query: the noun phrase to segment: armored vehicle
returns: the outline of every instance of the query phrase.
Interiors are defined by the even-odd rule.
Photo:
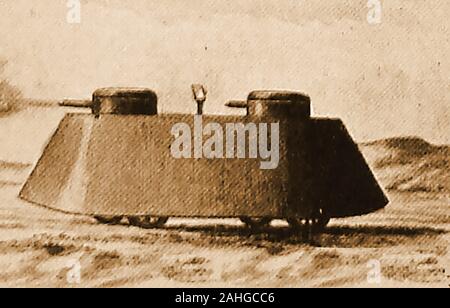
[[[146,228],[162,227],[170,217],[211,218],[239,218],[250,227],[257,228],[267,225],[274,219],[286,220],[295,228],[307,227],[319,233],[331,219],[368,214],[387,206],[388,200],[341,120],[311,117],[311,102],[308,96],[298,92],[276,91],[252,91],[246,101],[230,101],[226,106],[241,109],[241,115],[203,115],[203,105],[206,99],[206,89],[194,85],[193,89],[198,105],[197,114],[158,114],[156,93],[147,89],[111,88],[96,90],[90,103],[74,105],[91,109],[91,113],[70,113],[65,116],[48,144],[21,192],[19,197],[32,203],[67,213],[90,215],[102,223],[115,224],[125,220],[131,225]],[[273,168],[261,168],[261,161],[254,157],[230,156],[219,158],[199,156],[189,150],[184,157],[175,157],[172,150],[175,139],[174,128],[179,124],[193,128],[199,116],[204,127],[209,124],[222,125],[238,122],[247,134],[261,123],[276,123],[278,130],[278,162]],[[197,143],[195,135],[191,143]],[[272,131],[265,137],[270,139]]]

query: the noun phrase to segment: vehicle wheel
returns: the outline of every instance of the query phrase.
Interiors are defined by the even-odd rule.
[[[115,225],[120,224],[121,220],[122,220],[123,216],[97,216],[99,215],[93,217],[99,222],[99,223],[109,225]]]
[[[167,222],[169,218],[167,217],[163,217],[143,216],[131,216],[127,218],[131,226],[133,226],[142,228],[147,229],[163,227]]]
[[[317,218],[313,220],[313,227],[314,231],[319,233],[324,231],[329,223],[331,219],[323,210],[320,210],[320,216]]]
[[[247,217],[242,217],[239,219],[249,227],[249,228],[254,229],[260,229],[269,226],[272,220],[270,217],[255,218]]]
[[[315,233],[319,233],[323,232],[330,221],[330,217],[326,214],[324,210],[320,209],[318,214],[317,217],[309,219],[288,218],[287,220],[290,226],[295,229],[309,229],[313,232]]]

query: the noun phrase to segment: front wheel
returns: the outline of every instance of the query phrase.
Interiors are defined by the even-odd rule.
[[[163,217],[143,216],[131,216],[127,218],[130,224],[130,225],[141,228],[145,229],[158,228],[163,227],[167,222],[169,218],[167,217]]]

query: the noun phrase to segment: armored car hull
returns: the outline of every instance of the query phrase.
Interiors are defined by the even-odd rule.
[[[240,218],[252,227],[267,224],[272,219],[286,219],[294,226],[305,223],[324,227],[329,219],[367,214],[386,207],[388,200],[341,120],[313,118],[309,116],[310,105],[309,98],[298,93],[258,91],[251,94],[246,102],[234,106],[248,109],[245,116],[201,115],[202,126],[238,123],[245,127],[257,123],[278,123],[279,131],[278,161],[275,168],[261,168],[261,159],[232,157],[201,157],[195,155],[195,149],[185,157],[174,157],[172,150],[174,140],[173,127],[180,123],[195,129],[196,116],[184,114],[158,114],[156,110],[156,96],[150,91],[123,89],[106,89],[95,92],[92,107],[93,113],[67,114],[54,134],[19,196],[30,202],[63,212],[95,216],[102,222],[114,223],[126,216],[132,224],[147,227],[161,226],[170,217]],[[196,142],[194,135],[191,142]]]

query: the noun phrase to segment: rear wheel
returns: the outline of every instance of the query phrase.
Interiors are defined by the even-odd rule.
[[[120,224],[120,223],[123,218],[123,216],[102,216],[96,215],[98,216],[94,216],[94,217],[99,223],[109,225],[115,225]]]
[[[131,216],[127,218],[131,226],[133,226],[142,228],[147,229],[163,227],[167,222],[169,218],[167,217],[142,216]]]
[[[319,233],[323,232],[330,221],[330,217],[328,216],[324,210],[320,209],[318,214],[314,218],[306,219],[292,218],[288,218],[287,220],[291,227],[295,229],[306,230],[310,230],[314,233]]]
[[[270,217],[255,218],[249,217],[240,217],[240,220],[248,226],[249,228],[254,229],[259,229],[264,228],[269,226],[272,220]]]

